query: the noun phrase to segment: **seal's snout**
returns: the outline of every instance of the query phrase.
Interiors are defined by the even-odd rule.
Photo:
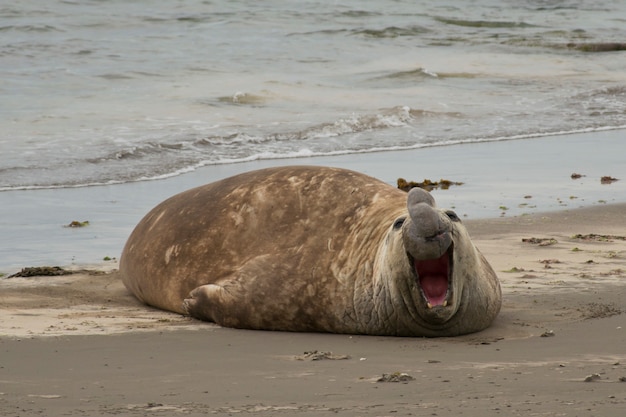
[[[413,224],[417,226],[415,232],[422,238],[436,239],[441,234],[448,230],[446,225],[441,222],[439,213],[435,208],[435,203],[433,198],[428,192],[418,188],[414,188],[408,193],[407,200],[407,208]]]
[[[418,187],[413,187],[409,192],[407,198],[407,204],[409,208],[413,205],[421,203],[425,203],[431,207],[435,207],[435,203],[434,199],[430,193]]]
[[[403,242],[412,268],[426,305],[436,315],[450,304],[452,294],[451,281],[453,266],[453,257],[454,247],[452,237],[452,226],[435,206],[434,200],[428,192],[414,187],[407,197],[407,207],[409,214],[408,222],[403,227]]]
[[[439,212],[435,207],[434,198],[427,192],[418,188],[414,188],[409,193],[407,199],[407,207],[410,219],[403,229],[403,240],[406,249],[413,259],[419,260],[436,259],[441,257],[448,249],[452,242],[449,223],[443,221]]]

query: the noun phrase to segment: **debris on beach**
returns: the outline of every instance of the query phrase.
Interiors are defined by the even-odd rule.
[[[432,191],[434,189],[439,189],[446,190],[450,188],[450,186],[456,185],[456,186],[465,184],[462,182],[456,182],[444,179],[440,179],[439,181],[433,181],[425,178],[423,182],[408,181],[403,178],[397,178],[397,188],[407,192],[411,189],[416,187],[421,188],[428,191]]]
[[[127,410],[138,411],[148,411],[152,413],[155,412],[160,412],[181,413],[188,414],[188,409],[177,406],[154,402],[149,402],[145,404],[132,404],[127,406]]]
[[[535,244],[539,246],[547,246],[552,245],[558,243],[557,239],[551,238],[538,238],[532,237],[530,238],[524,238],[523,237],[522,242],[526,243]]]
[[[553,330],[549,330],[541,334],[540,337],[551,337],[555,336],[555,334]]]
[[[312,361],[325,360],[345,360],[350,359],[350,355],[335,355],[331,352],[323,352],[315,350],[313,351],[307,351],[302,355],[296,356],[295,359],[301,361],[308,360]]]
[[[57,266],[43,266],[41,267],[24,267],[21,271],[7,277],[9,278],[22,277],[47,276],[54,276],[69,275],[75,273]]]
[[[72,221],[68,224],[63,227],[72,228],[78,228],[85,227],[89,225],[89,221],[79,221],[73,220],[75,221]]]
[[[586,175],[581,174],[577,173],[572,173],[571,175],[571,179],[580,179],[581,177],[585,177]]]
[[[607,242],[611,242],[615,240],[626,240],[626,236],[610,235],[603,235],[591,233],[589,234],[577,234],[572,236],[573,239],[577,239],[586,241]]]
[[[584,382],[593,382],[601,379],[601,377],[598,373],[594,373],[594,374],[589,375],[584,378]]]
[[[389,374],[385,373],[379,378],[378,378],[376,382],[406,382],[415,380],[415,378],[406,373],[396,372],[394,372]]]
[[[601,179],[601,184],[610,184],[614,182],[619,180],[619,179],[609,176],[602,176]]]
[[[538,262],[544,264],[544,268],[547,269],[553,268],[549,265],[555,264],[558,264],[563,263],[560,260],[556,259],[543,259],[545,260],[541,260]]]
[[[601,303],[593,302],[582,306],[576,310],[580,312],[583,319],[589,319],[606,318],[622,314],[623,312],[619,307],[612,303]]]

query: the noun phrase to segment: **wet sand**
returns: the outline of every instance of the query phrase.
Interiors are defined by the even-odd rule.
[[[492,327],[482,332],[455,338],[404,338],[253,331],[228,329],[143,306],[127,293],[116,274],[114,263],[99,265],[76,274],[60,277],[13,278],[0,280],[0,414],[10,416],[69,415],[189,415],[401,416],[492,416],[500,415],[583,416],[587,415],[620,416],[626,414],[626,240],[626,205],[617,204],[515,217],[465,221],[471,235],[501,278],[504,297],[502,312]],[[385,373],[406,381],[377,382]],[[521,241],[529,238],[546,239],[548,246]]]

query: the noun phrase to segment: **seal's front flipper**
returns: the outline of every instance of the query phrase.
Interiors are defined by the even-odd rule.
[[[231,285],[224,286],[215,284],[207,284],[194,289],[184,301],[182,307],[185,313],[193,317],[201,320],[214,322],[221,325],[231,327],[237,327],[234,323],[230,323],[229,316],[234,317],[229,312],[233,307],[237,305],[236,296],[232,293],[235,288]]]
[[[298,297],[306,293],[306,281],[292,279],[293,274],[284,260],[268,255],[257,257],[249,261],[236,272],[214,283],[200,286],[193,290],[183,302],[183,310],[191,316],[202,320],[214,322],[224,327],[277,330],[309,330],[311,318],[309,312],[306,317],[301,317],[303,304]]]

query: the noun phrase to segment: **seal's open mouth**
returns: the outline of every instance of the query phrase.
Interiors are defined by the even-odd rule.
[[[451,293],[451,281],[453,265],[453,244],[451,244],[447,251],[440,258],[425,260],[419,260],[411,259],[417,278],[418,284],[429,308],[437,306],[447,307]]]

